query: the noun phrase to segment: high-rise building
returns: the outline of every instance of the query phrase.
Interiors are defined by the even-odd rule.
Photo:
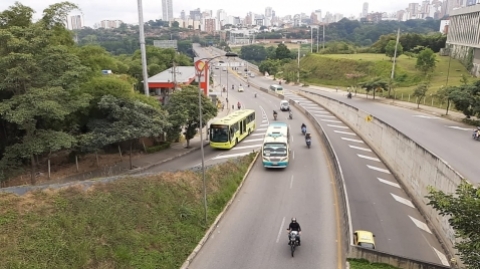
[[[368,13],[369,6],[368,2],[364,2],[363,5],[362,12],[362,16],[363,18],[367,17]]]
[[[202,13],[200,9],[201,8],[197,8],[197,9],[190,11],[190,19],[197,21],[200,21],[202,17]]]
[[[222,26],[226,24],[227,24],[227,14],[223,9],[219,9],[218,11],[217,9],[217,18],[216,16],[217,22],[217,29],[222,29]]]
[[[71,30],[75,30],[82,29],[82,20],[81,15],[75,15],[70,17],[71,23]]]
[[[162,9],[163,21],[173,21],[173,5],[172,0],[162,0]]]
[[[216,24],[217,26],[216,19],[214,18],[205,18],[204,20],[203,18],[204,30],[204,31],[208,33],[212,33],[216,31]]]
[[[120,27],[120,26],[123,22],[120,20],[102,20],[100,23],[100,27],[103,28],[107,29],[110,28],[116,28]]]
[[[314,11],[314,12],[316,16],[316,20],[317,18],[318,23],[322,22],[322,10],[318,9]]]
[[[186,20],[186,14],[184,10],[182,10],[181,13],[180,17],[182,20]]]
[[[266,7],[265,10],[265,17],[270,18],[272,17],[272,11],[273,11],[272,7]]]

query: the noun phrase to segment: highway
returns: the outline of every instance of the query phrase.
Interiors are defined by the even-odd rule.
[[[286,170],[264,170],[260,159],[254,166],[240,193],[216,229],[213,235],[207,242],[189,267],[190,269],[258,268],[343,268],[344,260],[337,254],[340,246],[338,222],[336,203],[336,190],[324,149],[318,134],[312,131],[313,139],[312,148],[307,148],[300,130],[301,122],[309,124],[302,114],[293,109],[294,120],[286,120],[288,113],[279,113],[279,121],[287,122],[291,126],[292,140],[291,163]],[[241,93],[229,90],[229,99],[235,102],[240,101],[247,108],[252,108],[257,111],[257,120],[261,121],[260,129],[265,125],[265,119],[258,116],[267,111],[266,124],[273,120],[272,110],[278,110],[280,100],[258,91],[245,88],[245,92]],[[291,217],[296,217],[302,227],[302,245],[297,250],[294,258],[291,257],[286,232]],[[230,73],[229,82],[239,86],[239,81],[236,75]],[[217,151],[210,151],[206,154],[211,162]],[[198,157],[189,157],[191,165],[199,161]],[[240,142],[236,148],[256,143],[243,143],[249,140]],[[257,91],[257,99],[252,95]],[[253,139],[258,139],[264,137],[260,135]],[[230,154],[233,150],[222,154]]]
[[[377,249],[386,252],[401,256],[434,263],[447,265],[448,261],[439,243],[426,224],[425,220],[416,209],[391,173],[370,148],[351,130],[333,115],[316,104],[293,93],[296,88],[287,86],[286,98],[295,100],[304,108],[315,115],[331,140],[333,146],[337,153],[342,166],[345,177],[352,217],[353,230],[367,230],[373,232],[376,236]],[[251,85],[256,85],[267,88],[273,81],[263,77],[257,77],[250,80]]]

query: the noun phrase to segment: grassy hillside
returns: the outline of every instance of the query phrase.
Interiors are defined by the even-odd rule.
[[[367,260],[363,259],[348,259],[350,266],[351,269],[400,269],[398,268],[387,264],[377,263],[371,263]]]
[[[302,59],[301,64],[302,68],[312,73],[306,79],[306,83],[324,85],[348,87],[356,83],[351,79],[347,79],[346,74],[357,73],[362,73],[366,76],[359,80],[367,80],[374,77],[390,78],[392,63],[389,57],[382,54],[338,54],[322,55],[312,54]],[[420,82],[424,79],[423,73],[415,69],[416,58],[409,57],[402,55],[397,59],[397,63],[395,69],[395,74],[397,86],[397,90],[410,91]],[[449,68],[449,57],[437,55],[437,66],[431,78],[431,88],[436,90],[447,83],[447,75]],[[450,65],[450,72],[448,76],[448,85],[459,85],[462,75],[470,76],[464,66],[457,60],[452,59]]]
[[[85,191],[81,185],[61,190],[36,192],[19,197],[11,194],[0,194],[0,236],[2,240],[0,247],[1,268],[127,268],[164,269],[179,268],[203,236],[207,228],[203,223],[204,215],[202,201],[201,174],[192,172],[179,172],[162,174],[141,178],[130,178],[103,184],[97,184]],[[237,188],[254,156],[252,154],[243,158],[238,162],[230,162],[211,168],[207,172],[209,211],[209,221],[213,222]]]

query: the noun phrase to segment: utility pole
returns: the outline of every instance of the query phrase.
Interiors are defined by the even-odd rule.
[[[141,52],[143,81],[144,90],[145,96],[149,96],[148,74],[147,69],[146,49],[145,44],[144,25],[142,0],[137,0],[138,7],[139,25],[139,40]]]
[[[311,44],[311,49],[310,53],[313,53],[313,28],[314,27],[310,26],[311,38],[310,42]]]
[[[319,44],[319,27],[317,24],[316,31],[317,29],[316,44],[316,50],[318,54]]]
[[[399,42],[400,32],[400,28],[398,28],[397,32],[396,43],[395,47],[393,60],[392,67],[391,76],[391,80],[390,82],[391,84],[388,90],[388,95],[390,98],[391,93],[391,89],[393,84],[394,79],[395,69],[397,54],[397,50]]]
[[[323,23],[323,36],[322,34],[323,40],[323,47],[321,48],[325,49],[325,23]]]
[[[176,70],[176,64],[174,61],[172,66],[173,84],[173,91],[175,91],[177,86],[176,73],[177,73]]]
[[[300,74],[300,54],[301,46],[301,42],[298,42],[299,45],[297,59],[297,84],[299,84]]]

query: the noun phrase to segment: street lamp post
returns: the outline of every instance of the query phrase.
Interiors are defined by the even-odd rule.
[[[228,52],[224,55],[219,55],[215,57],[211,58],[203,58],[196,61],[207,60],[201,68],[197,69],[197,73],[199,86],[198,94],[199,110],[199,121],[200,139],[201,159],[202,173],[203,189],[203,193],[205,220],[205,224],[208,224],[207,197],[206,179],[205,166],[205,160],[203,140],[203,126],[202,103],[202,91],[200,83],[201,76],[205,69],[205,66],[208,66],[210,62],[214,59],[225,56],[226,57],[237,57],[238,55],[234,53]],[[227,74],[228,77],[228,71]]]
[[[142,0],[137,0],[138,9],[139,23],[139,40],[141,52],[142,66],[142,71],[143,81],[144,91],[145,95],[149,96],[148,74],[147,69],[146,48],[145,43],[144,26],[143,9]]]

